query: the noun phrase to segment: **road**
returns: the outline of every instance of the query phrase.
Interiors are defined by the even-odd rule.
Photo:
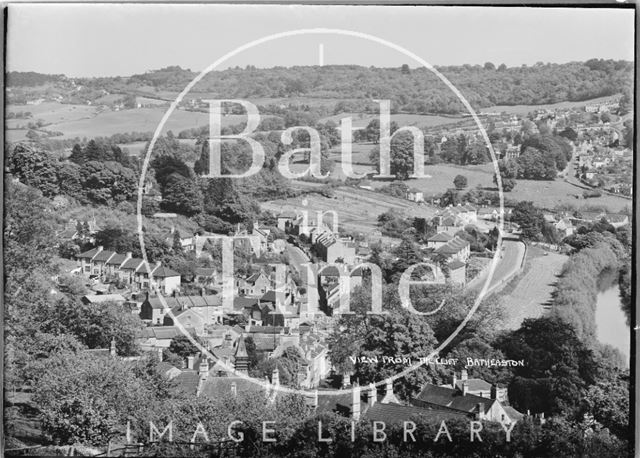
[[[299,274],[303,284],[307,285],[307,268],[301,265],[311,261],[306,254],[302,250],[291,243],[287,242],[286,249],[289,256],[290,264]]]
[[[507,283],[510,278],[517,273],[522,263],[525,253],[525,246],[523,242],[514,240],[503,240],[502,246],[503,250],[498,261],[487,292],[494,293]],[[483,274],[469,282],[466,289],[471,290],[480,291],[484,285],[489,272],[488,268]]]

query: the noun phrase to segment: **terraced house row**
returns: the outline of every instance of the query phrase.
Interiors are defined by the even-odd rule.
[[[102,245],[77,255],[81,273],[87,277],[98,278],[105,282],[119,282],[123,283],[135,291],[154,289],[158,289],[165,295],[171,295],[180,287],[181,283],[180,273],[163,266],[160,262],[154,264],[145,262],[142,258],[133,258],[131,252],[122,254],[112,251],[104,250]]]

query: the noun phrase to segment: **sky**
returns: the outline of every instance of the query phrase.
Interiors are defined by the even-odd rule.
[[[232,5],[85,4],[11,4],[8,11],[7,71],[33,71],[50,74],[64,74],[71,77],[126,76],[173,65],[200,71],[224,55],[247,43],[273,34],[300,29],[324,28],[350,30],[376,36],[411,51],[433,65],[483,64],[488,61],[509,66],[532,65],[538,62],[562,63],[597,58],[633,60],[634,40],[634,9],[579,8],[355,6]],[[221,64],[220,68],[251,65],[261,67],[330,64],[350,64],[385,67],[395,67],[406,63],[413,67],[420,65],[398,51],[365,39],[329,33],[311,33],[277,39],[243,51]]]

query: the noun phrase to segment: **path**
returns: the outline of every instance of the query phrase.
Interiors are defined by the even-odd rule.
[[[528,259],[529,266],[522,277],[511,291],[502,298],[505,304],[506,315],[504,319],[504,328],[509,329],[518,329],[525,318],[540,318],[545,312],[545,307],[550,305],[552,298],[552,294],[556,286],[557,278],[561,271],[564,263],[568,260],[568,256],[552,252],[547,253],[549,254]]]

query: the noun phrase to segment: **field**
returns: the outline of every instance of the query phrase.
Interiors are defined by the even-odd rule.
[[[92,118],[97,115],[98,110],[96,106],[62,104],[54,102],[49,102],[36,105],[11,105],[7,106],[7,112],[31,112],[32,116],[28,119],[7,119],[6,126],[11,129],[22,126],[26,127],[28,123],[42,119],[45,124],[54,124]],[[57,129],[52,126],[46,126],[45,129],[52,130],[62,130]]]
[[[432,115],[410,114],[391,114],[391,120],[396,122],[400,127],[407,126],[429,127],[460,122],[463,118],[459,117],[447,117]],[[339,125],[341,118],[352,117],[352,126],[355,128],[365,128],[371,120],[377,118],[377,116],[360,113],[341,113],[336,115],[331,116],[321,119],[322,123],[331,120]]]
[[[538,207],[552,209],[559,204],[573,204],[577,209],[589,206],[603,206],[614,212],[618,212],[630,205],[631,201],[623,198],[606,194],[598,198],[582,199],[582,190],[560,179],[553,181],[518,180],[515,188],[510,192],[504,194],[505,199],[533,201]],[[425,165],[425,173],[429,178],[409,179],[405,183],[410,187],[422,190],[426,198],[432,195],[441,193],[453,187],[453,180],[456,175],[464,175],[468,180],[467,190],[480,186],[486,189],[496,189],[493,180],[494,169],[492,163],[482,165],[476,166],[460,166],[449,164]],[[374,171],[373,167],[369,165],[369,152],[375,146],[371,144],[354,144],[352,159],[355,172],[360,173]],[[332,152],[331,157],[336,163],[332,177],[339,178],[344,178],[340,160],[340,150]],[[388,185],[390,182],[372,180],[370,184],[373,188],[378,188]]]
[[[8,120],[7,127],[25,126],[30,122],[40,119],[44,120],[48,124],[44,129],[52,131],[62,131],[64,135],[56,138],[64,138],[108,136],[118,133],[137,132],[150,132],[155,130],[166,111],[164,107],[152,108],[144,108],[115,111],[105,111],[100,114],[95,106],[61,104],[53,102],[36,105],[14,105],[8,107],[8,111],[29,111],[33,114],[31,119]],[[171,130],[176,134],[185,129],[206,125],[209,121],[207,113],[176,110],[172,114],[165,126],[164,132]],[[222,118],[222,126],[238,124],[246,121],[246,117],[242,115],[229,115]],[[9,131],[8,141],[16,141],[23,138],[26,131]]]
[[[315,219],[316,211],[323,211],[336,210],[340,227],[357,232],[368,233],[377,227],[377,216],[391,209],[409,217],[414,216],[428,218],[434,217],[436,209],[426,205],[419,205],[409,201],[362,189],[342,187],[335,189],[335,198],[329,198],[316,194],[310,194],[300,197],[276,200],[262,203],[261,207],[276,214],[283,212],[309,211],[309,219]],[[325,216],[325,222],[331,225],[331,216]],[[306,207],[302,202],[306,199]]]

